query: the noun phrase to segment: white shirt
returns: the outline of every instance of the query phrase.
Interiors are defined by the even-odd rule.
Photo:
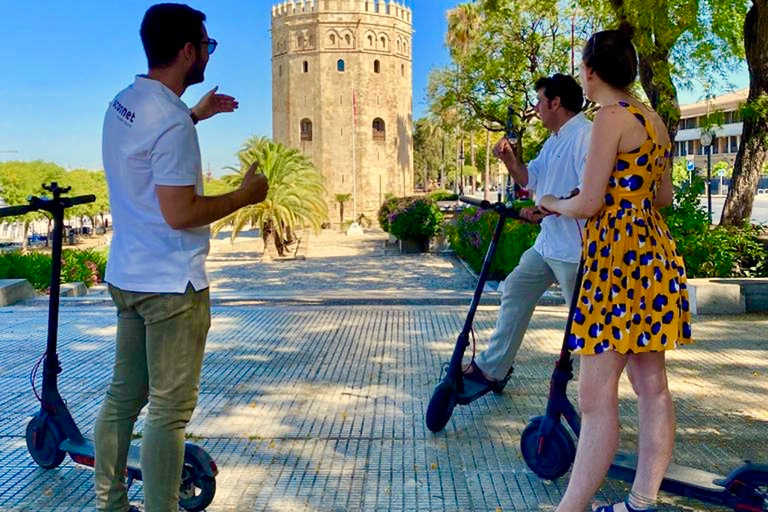
[[[542,196],[550,194],[558,197],[562,197],[581,185],[590,140],[592,124],[582,112],[567,121],[557,133],[553,133],[545,142],[538,156],[528,164],[528,183],[526,188],[536,192],[536,205]],[[562,261],[579,263],[581,253],[581,229],[584,225],[584,221],[564,216],[549,215],[542,220],[540,231],[533,248],[544,257]]]
[[[103,162],[109,190],[114,233],[110,248],[105,280],[114,286],[127,291],[162,293],[183,293],[190,282],[197,291],[209,287],[204,263],[209,250],[210,231],[208,226],[177,231],[169,226],[162,215],[155,186],[195,186],[197,193],[202,195],[202,167],[198,138],[188,108],[175,93],[160,82],[140,75],[134,83],[119,93],[110,104],[105,116],[103,131]]]

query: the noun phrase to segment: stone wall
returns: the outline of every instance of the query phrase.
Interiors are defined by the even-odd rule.
[[[335,194],[354,193],[357,204],[348,203],[345,208],[350,217],[355,208],[369,216],[377,210],[385,194],[408,195],[413,191],[412,108],[412,31],[411,10],[393,1],[351,0],[317,0],[298,2],[284,2],[272,8],[272,31],[273,139],[300,149],[310,157],[327,179],[329,211],[338,212]]]

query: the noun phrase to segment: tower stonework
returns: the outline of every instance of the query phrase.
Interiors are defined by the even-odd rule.
[[[387,192],[399,196],[410,195],[413,189],[412,92],[412,11],[394,0],[292,0],[273,6],[272,11],[272,63],[273,139],[303,151],[324,175],[328,192],[329,211],[336,211],[335,195],[351,193],[353,199],[344,209],[370,215],[376,212]]]

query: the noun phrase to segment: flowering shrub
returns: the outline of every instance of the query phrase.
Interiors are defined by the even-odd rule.
[[[379,210],[377,215],[377,219],[382,230],[389,233],[389,215],[396,209],[398,205],[399,199],[393,196],[391,196],[386,198],[384,202],[381,206]]]
[[[469,207],[458,214],[454,224],[446,224],[446,233],[451,246],[459,257],[468,263],[473,270],[479,274],[498,219],[498,214],[492,211]],[[507,219],[490,269],[489,280],[501,280],[516,267],[523,252],[532,246],[540,229],[538,225],[512,219]]]
[[[418,241],[427,240],[438,234],[441,230],[443,216],[436,204],[433,200],[423,197],[406,197],[398,199],[394,207],[387,216],[388,227],[391,234],[402,240],[413,240]]]
[[[44,291],[50,288],[51,255],[43,252],[30,252],[26,254],[19,252],[8,252],[0,255],[0,279],[11,278],[26,279],[36,290]],[[70,282],[79,281],[85,283],[89,287],[102,281],[106,266],[107,254],[106,249],[96,250],[75,250],[65,249],[62,254],[62,269],[61,282]]]

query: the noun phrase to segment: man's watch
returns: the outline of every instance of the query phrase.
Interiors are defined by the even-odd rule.
[[[191,111],[190,114],[190,116],[194,125],[196,125],[199,121],[199,119],[195,112]]]

